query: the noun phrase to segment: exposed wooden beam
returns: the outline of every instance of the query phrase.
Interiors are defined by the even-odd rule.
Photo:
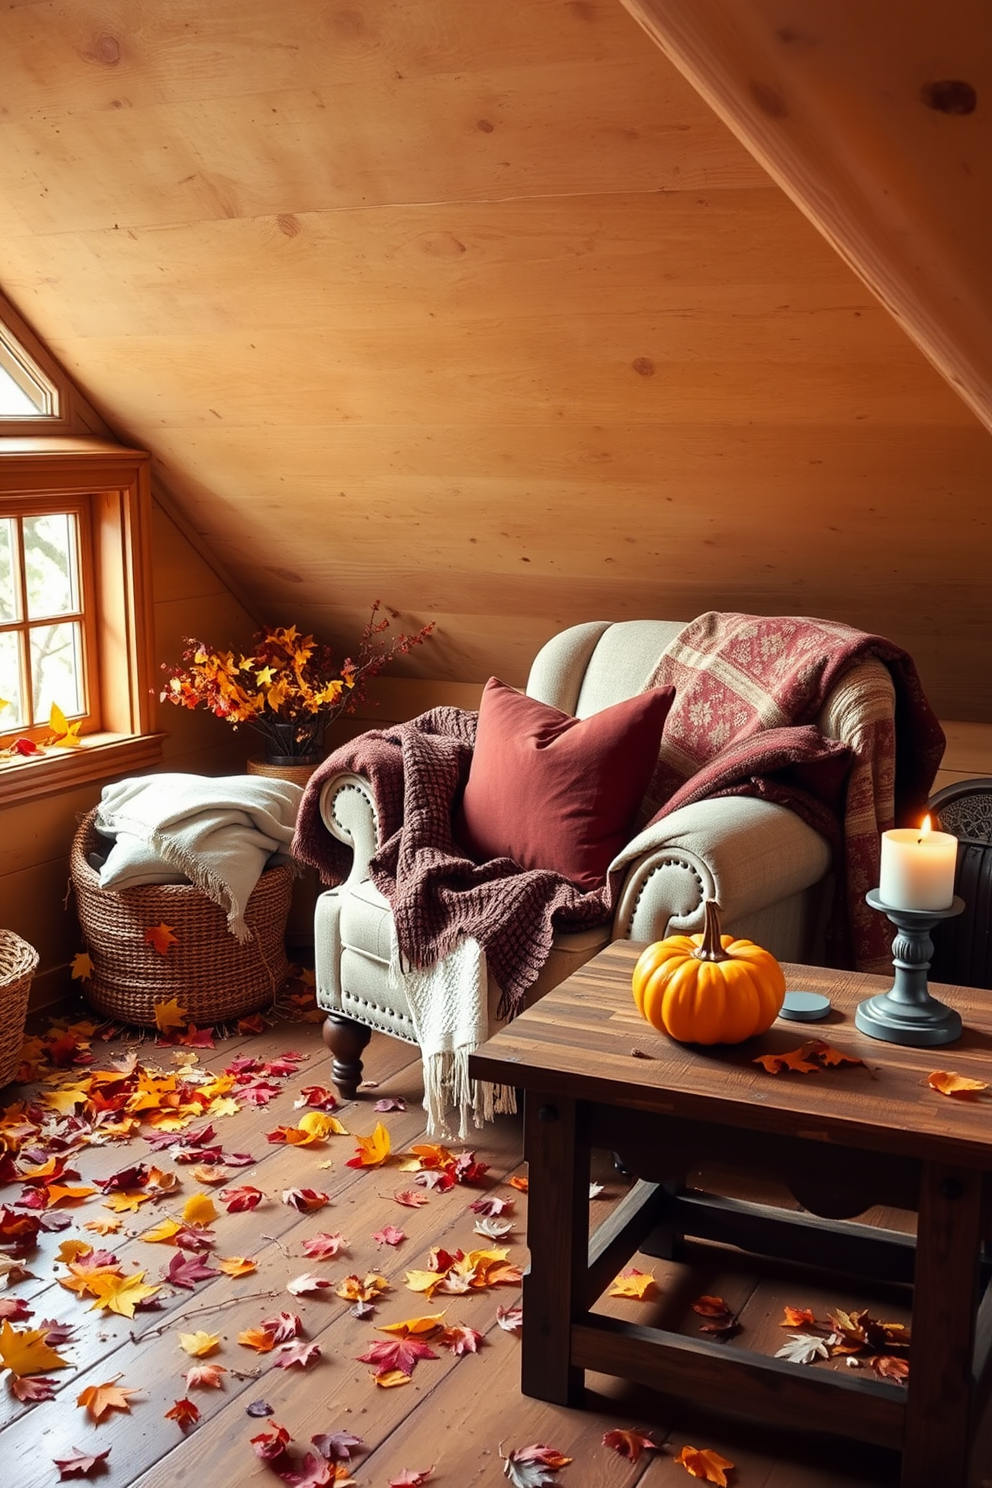
[[[926,0],[680,0],[622,0],[626,8],[876,295],[988,428],[992,429],[992,56],[989,46],[989,9],[984,0],[950,0],[936,9]]]

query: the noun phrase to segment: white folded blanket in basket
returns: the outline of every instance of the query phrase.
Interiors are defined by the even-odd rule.
[[[196,775],[169,773],[123,780],[105,787],[93,823],[100,834],[116,840],[99,872],[100,887],[119,891],[156,882],[175,883],[185,877],[225,911],[230,932],[241,942],[251,937],[243,916],[250,895],[266,866],[294,862],[290,850],[302,788],[292,783],[261,776],[207,777]]]

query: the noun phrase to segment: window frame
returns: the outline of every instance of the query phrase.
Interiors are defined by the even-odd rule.
[[[0,509],[38,499],[83,500],[89,507],[92,532],[92,592],[89,608],[93,622],[98,697],[91,697],[92,714],[100,726],[85,735],[78,748],[32,757],[0,767],[0,806],[67,789],[78,784],[149,766],[161,760],[164,735],[158,728],[158,698],[154,649],[154,610],[152,581],[150,457],[147,452],[125,448],[97,438],[0,438]]]

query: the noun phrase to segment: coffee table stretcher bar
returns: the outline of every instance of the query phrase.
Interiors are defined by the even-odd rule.
[[[530,1175],[528,1234],[531,1262],[524,1283],[522,1392],[557,1404],[581,1406],[586,1368],[637,1380],[676,1395],[732,1401],[735,1409],[775,1423],[817,1429],[902,1450],[902,1488],[963,1488],[975,1419],[992,1384],[992,1290],[978,1308],[980,1242],[989,1235],[992,1128],[987,1107],[980,1113],[988,1138],[972,1140],[979,1125],[959,1111],[928,1106],[945,1099],[925,1089],[924,1050],[893,1049],[894,1124],[884,1114],[888,1052],[853,1028],[856,1002],[884,986],[884,978],[788,966],[785,975],[832,998],[847,1016],[819,1032],[881,1071],[868,1096],[852,1103],[842,1082],[864,1070],[770,1077],[750,1066],[755,1053],[793,1048],[798,1030],[785,1023],[738,1049],[702,1052],[675,1045],[642,1022],[630,1001],[630,974],[641,946],[618,941],[495,1036],[470,1060],[471,1075],[525,1088],[525,1149]],[[683,1233],[729,1241],[748,1249],[892,1281],[915,1280],[908,1385],[812,1368],[730,1346],[593,1314],[589,1309],[653,1230],[677,1243]],[[677,1182],[698,1159],[717,1156],[732,1161],[737,1155],[778,1174],[820,1175],[829,1201],[834,1178],[870,1202],[919,1209],[918,1239],[877,1229],[681,1191]],[[640,1180],[590,1241],[588,1192],[592,1149],[615,1150]],[[988,1036],[969,1042],[968,1027],[954,1068],[992,1081]],[[654,1054],[647,1061],[629,1057],[634,1043]],[[906,1099],[910,1091],[920,1113],[915,1121]],[[947,989],[960,1007],[967,990]],[[870,1105],[874,1120],[856,1119]],[[962,1125],[962,1141],[947,1140]]]

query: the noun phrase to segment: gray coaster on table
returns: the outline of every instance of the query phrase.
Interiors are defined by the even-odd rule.
[[[788,990],[786,994],[779,1016],[786,1020],[809,1022],[818,1021],[827,1016],[831,1009],[831,1002],[828,997],[811,992],[798,990]]]

